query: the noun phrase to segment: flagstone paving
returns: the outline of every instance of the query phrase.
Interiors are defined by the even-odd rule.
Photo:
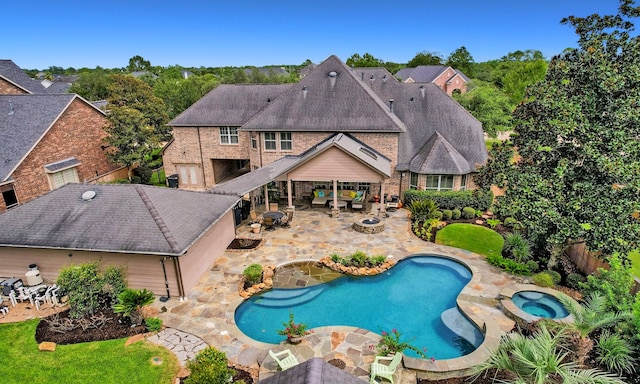
[[[345,256],[361,249],[371,255],[385,255],[396,260],[417,254],[434,254],[456,259],[470,267],[473,273],[472,281],[464,288],[458,299],[458,304],[472,320],[486,329],[485,343],[473,353],[457,359],[430,361],[404,358],[405,367],[412,367],[417,370],[399,370],[400,382],[415,382],[415,377],[437,377],[452,369],[462,372],[471,365],[486,358],[490,346],[497,344],[501,333],[511,330],[515,324],[497,306],[500,289],[521,281],[486,263],[483,256],[466,251],[423,241],[412,234],[407,210],[401,209],[389,213],[385,220],[385,230],[377,234],[358,233],[351,228],[353,222],[370,214],[342,211],[337,219],[330,217],[328,209],[305,209],[296,211],[290,227],[253,234],[246,222],[236,228],[237,237],[262,239],[261,245],[251,250],[227,250],[183,300],[173,299],[163,303],[158,301],[154,304],[160,311],[159,316],[166,326],[195,335],[211,346],[223,351],[232,362],[261,370],[259,377],[263,378],[275,373],[275,364],[266,351],[291,348],[301,362],[317,355],[325,360],[340,359],[346,363],[345,369],[368,382],[368,370],[375,353],[371,346],[376,344],[380,338],[377,334],[353,327],[319,327],[300,344],[295,346],[262,343],[245,336],[234,324],[234,310],[243,300],[238,294],[244,269],[252,263],[279,266],[296,261],[316,260],[334,253]],[[326,277],[312,277],[296,272],[281,278],[280,283],[292,286],[313,283]]]

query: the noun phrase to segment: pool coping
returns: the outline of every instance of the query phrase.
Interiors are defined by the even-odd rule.
[[[561,292],[551,288],[543,287],[532,284],[514,284],[503,288],[500,292],[500,304],[505,314],[521,326],[527,326],[527,324],[543,319],[542,317],[536,316],[528,313],[517,306],[512,300],[513,295],[519,292],[526,291],[530,291],[544,293],[559,299]],[[558,319],[552,319],[555,321],[568,323],[572,323],[574,319],[570,313],[568,316]],[[575,300],[569,297],[571,300],[576,301]]]
[[[426,360],[402,355],[405,368],[415,371],[418,378],[433,379],[459,377],[471,375],[475,372],[474,367],[487,360],[492,350],[499,345],[502,333],[500,326],[489,317],[478,316],[473,310],[475,303],[474,287],[479,284],[481,279],[480,270],[476,267],[468,264],[454,255],[434,251],[426,253],[414,253],[393,258],[398,262],[404,259],[421,255],[435,256],[452,260],[459,263],[471,271],[471,278],[457,296],[456,303],[462,314],[474,323],[484,334],[484,340],[473,352],[460,357],[449,359]],[[235,322],[235,310],[246,300],[239,296],[235,300],[229,303],[234,315],[228,322],[230,336],[235,337],[243,343],[262,349],[270,349],[282,344],[272,344],[258,341],[247,336],[240,330]],[[315,334],[325,334],[327,329],[338,328],[345,331],[349,330],[355,332],[363,329],[359,327],[333,326],[313,328]],[[372,342],[377,342],[381,337],[371,330],[365,330],[369,333],[378,337],[371,337]],[[276,265],[276,269],[291,263],[287,262]],[[295,260],[297,261],[318,261],[313,259]]]

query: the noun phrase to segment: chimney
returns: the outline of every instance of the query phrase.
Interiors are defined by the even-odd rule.
[[[391,113],[395,112],[393,111],[393,107],[394,99],[389,99],[389,109],[390,113]]]

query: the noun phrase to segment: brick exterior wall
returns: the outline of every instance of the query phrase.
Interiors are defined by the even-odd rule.
[[[466,92],[466,84],[462,78],[451,68],[449,68],[444,72],[437,78],[432,82],[439,87],[446,93],[451,96],[455,90],[459,90],[462,94]],[[454,77],[455,76],[451,83],[447,83]]]
[[[76,158],[81,163],[76,168],[80,182],[88,181],[119,168],[119,166],[109,161],[101,147],[106,134],[103,128],[107,123],[106,117],[101,113],[81,100],[76,98],[69,106],[37,145],[27,156],[13,173],[11,177],[15,180],[14,189],[19,203],[23,204],[50,191],[49,179],[44,168],[45,165],[72,157]],[[3,199],[0,203],[0,211],[6,210]]]
[[[2,78],[0,78],[0,94],[4,95],[15,94],[28,94],[28,92],[27,92],[13,84]]]

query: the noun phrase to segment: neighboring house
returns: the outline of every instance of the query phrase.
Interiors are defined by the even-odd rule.
[[[413,68],[404,68],[397,72],[395,76],[405,83],[434,83],[450,96],[456,91],[462,93],[466,93],[466,84],[471,80],[461,72],[449,66],[420,66]]]
[[[350,68],[332,55],[295,84],[263,85],[220,85],[171,121],[174,137],[164,151],[164,166],[167,174],[178,174],[180,189],[206,190],[244,173],[277,164],[265,174],[263,182],[281,181],[270,186],[282,195],[298,198],[309,196],[315,188],[368,189],[370,196],[380,193],[397,194],[409,188],[437,190],[462,190],[475,187],[470,176],[487,158],[481,123],[434,84],[400,83],[384,68]],[[313,162],[305,162],[304,172],[292,175],[295,165],[280,167],[281,163],[307,157],[307,153],[336,140],[345,144],[326,151]],[[364,153],[372,159],[388,158],[389,173],[371,164],[356,155]],[[363,169],[372,169],[372,173],[365,177],[360,174]]]
[[[0,96],[0,191],[2,195],[0,202],[0,213],[9,207],[24,203],[70,182],[92,182],[121,168],[107,158],[103,139],[107,136],[104,128],[108,123],[105,113],[76,94],[12,94]]]
[[[158,187],[126,184],[96,184],[92,185],[68,184],[34,200],[0,214],[0,270],[3,276],[11,276],[24,279],[30,264],[36,264],[43,278],[48,281],[55,281],[62,267],[98,260],[103,265],[125,266],[129,288],[150,289],[157,295],[168,295],[172,297],[185,297],[196,283],[211,267],[235,236],[232,208],[239,198]]]
[[[59,82],[52,82],[48,80],[35,80],[31,78],[19,67],[12,60],[0,60],[0,94],[39,94],[66,93],[69,87],[69,83]]]

